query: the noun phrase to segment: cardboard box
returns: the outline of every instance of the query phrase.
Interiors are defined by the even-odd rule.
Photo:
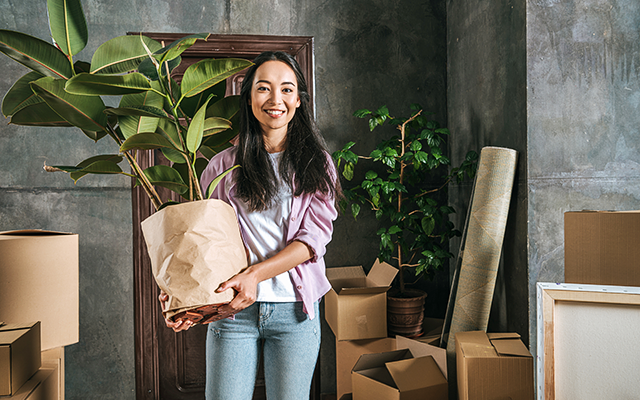
[[[0,232],[0,305],[0,320],[9,323],[18,323],[26,321],[41,321],[42,337],[42,349],[45,350],[77,343],[79,339],[79,287],[78,264],[78,235],[37,230]]]
[[[53,364],[51,365],[43,365],[32,378],[21,387],[16,394],[2,400],[65,400],[62,398],[58,397],[59,391],[57,376],[57,367]]]
[[[386,294],[398,270],[387,263],[380,263],[377,259],[367,276],[364,272],[362,266],[327,268],[326,273],[333,288],[325,295],[325,318],[335,335],[337,340],[356,340],[382,338],[387,337],[387,320],[386,307],[387,301]]]
[[[371,339],[348,341],[340,341],[336,340],[336,380],[337,398],[341,398],[345,394],[350,393],[352,389],[351,375],[351,371],[361,355],[365,354],[378,353],[396,350],[396,338],[382,338],[380,339]]]
[[[11,324],[0,326],[0,396],[9,396],[15,394],[38,370],[41,366],[40,343],[41,337],[40,322],[25,324]]]
[[[432,356],[414,357],[410,349],[402,349],[389,352],[362,355],[354,367],[352,373],[353,400],[404,400],[415,399],[448,400],[448,383]]]
[[[482,331],[458,332],[455,337],[456,347],[457,379],[459,400],[488,400],[493,399],[534,400],[534,391],[533,358],[517,333],[502,333],[488,334]]]
[[[565,232],[565,282],[570,283],[633,286],[640,286],[640,247],[638,243],[640,239],[640,211],[580,211],[576,212],[566,212],[564,216]]]
[[[43,367],[54,369],[54,378],[57,382],[58,392],[56,399],[65,399],[65,367],[64,346],[52,349],[41,352]]]

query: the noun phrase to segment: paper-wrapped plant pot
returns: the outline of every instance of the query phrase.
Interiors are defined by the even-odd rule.
[[[247,257],[235,213],[232,207],[221,200],[209,199],[178,204],[166,207],[147,218],[141,224],[152,266],[153,275],[160,289],[170,296],[163,312],[165,318],[172,319],[178,314],[183,315],[187,312],[209,305],[217,305],[228,303],[234,296],[232,289],[221,293],[214,292],[219,285],[247,267]],[[209,316],[205,316],[208,321],[214,320]]]

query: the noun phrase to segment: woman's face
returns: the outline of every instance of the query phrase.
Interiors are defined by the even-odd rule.
[[[297,109],[300,105],[300,100],[298,94],[297,80],[294,71],[285,63],[278,61],[267,61],[257,69],[254,76],[250,102],[253,114],[260,124],[264,135],[270,136],[277,135],[286,135],[288,124],[292,119]]]

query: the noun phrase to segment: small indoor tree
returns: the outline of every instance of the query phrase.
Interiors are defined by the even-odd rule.
[[[400,270],[397,279],[399,296],[404,296],[407,286],[424,276],[430,277],[444,266],[453,255],[448,250],[449,239],[461,234],[447,217],[456,211],[447,204],[444,193],[451,179],[461,181],[466,177],[474,177],[478,155],[475,151],[469,151],[461,165],[449,171],[450,163],[445,150],[449,129],[439,127],[438,122],[427,119],[419,105],[413,104],[411,116],[407,118],[394,118],[390,116],[388,108],[384,106],[375,111],[363,109],[353,113],[356,117],[367,118],[370,131],[382,125],[391,125],[397,128],[397,134],[381,141],[368,157],[359,155],[352,151],[355,142],[348,143],[333,155],[344,178],[352,182],[358,160],[367,160],[371,169],[365,173],[363,179],[345,191],[345,198],[341,204],[343,211],[349,209],[355,219],[360,213],[363,206],[372,211],[380,222],[380,227],[376,234],[380,237],[378,260],[394,263]],[[436,187],[429,186],[429,179],[442,175]]]

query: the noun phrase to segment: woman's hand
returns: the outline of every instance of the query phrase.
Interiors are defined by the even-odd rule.
[[[171,321],[165,318],[165,322],[168,328],[172,328],[175,332],[179,332],[185,330],[187,330],[193,326],[193,322],[188,320],[180,320],[176,322]],[[160,300],[162,310],[164,311],[166,302],[169,300],[169,296],[161,290],[159,297],[158,295],[159,302]]]
[[[250,306],[256,301],[257,295],[257,288],[259,281],[255,274],[252,272],[252,268],[250,266],[249,268],[222,283],[215,291],[219,293],[232,288],[236,294],[230,303],[221,306],[217,311],[225,318],[230,316]]]

